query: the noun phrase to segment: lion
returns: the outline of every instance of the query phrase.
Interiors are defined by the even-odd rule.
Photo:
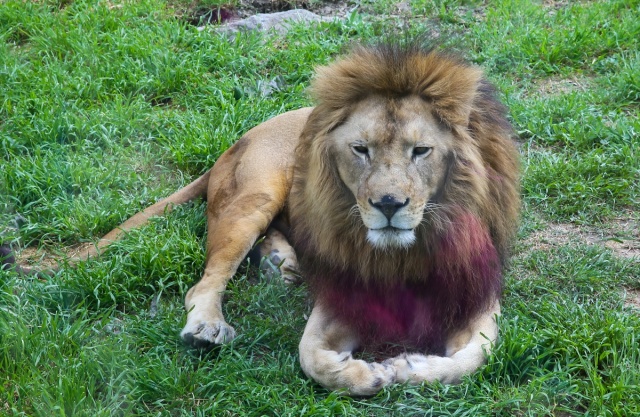
[[[203,277],[186,293],[187,320],[180,337],[193,346],[206,346],[228,342],[236,335],[222,314],[222,292],[247,255],[267,257],[288,283],[304,277],[314,303],[299,345],[300,366],[306,375],[328,389],[356,396],[369,396],[394,383],[418,384],[428,380],[455,384],[482,365],[497,339],[502,277],[519,216],[518,156],[506,111],[480,69],[452,55],[419,46],[380,45],[359,46],[330,65],[318,69],[310,90],[317,106],[284,113],[251,129],[219,158],[210,171],[176,193],[137,214],[104,237],[81,257],[92,257],[128,230],[177,205],[204,195],[207,200],[207,254]],[[385,351],[388,346],[400,350],[377,362],[355,358],[357,349]]]

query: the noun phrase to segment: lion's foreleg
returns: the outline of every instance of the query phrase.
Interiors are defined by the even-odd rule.
[[[394,365],[397,370],[397,381],[401,383],[406,382],[413,384],[419,384],[425,381],[431,382],[438,381],[447,384],[459,382],[463,376],[472,373],[484,363],[498,336],[498,329],[495,317],[500,314],[500,305],[497,300],[492,308],[475,319],[465,328],[452,335],[447,342],[447,352],[445,357],[431,355],[413,354],[404,354],[384,362]]]
[[[386,364],[370,363],[352,358],[352,351],[358,347],[358,341],[353,332],[345,325],[331,319],[321,305],[315,304],[306,326],[299,346],[301,366],[305,374],[327,388],[333,390],[344,390],[351,395],[372,395],[376,393],[383,387],[394,383],[396,372],[394,366]]]
[[[225,321],[222,311],[222,296],[228,282],[257,239],[264,231],[280,207],[280,201],[276,199],[268,199],[264,196],[261,204],[252,209],[248,203],[257,200],[250,195],[238,197],[227,209],[224,214],[216,218],[210,215],[207,240],[207,261],[202,279],[188,291],[185,300],[185,306],[188,312],[187,322],[180,335],[187,343],[197,346],[204,346],[229,342],[235,337],[235,330]]]

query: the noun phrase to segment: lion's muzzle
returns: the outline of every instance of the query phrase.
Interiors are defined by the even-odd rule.
[[[415,241],[415,234],[414,230],[417,222],[412,214],[414,211],[411,206],[409,197],[397,197],[391,194],[386,194],[377,199],[367,198],[368,206],[364,211],[361,207],[361,213],[365,226],[369,229],[367,233],[367,240],[375,247],[381,249],[406,248],[411,246]]]

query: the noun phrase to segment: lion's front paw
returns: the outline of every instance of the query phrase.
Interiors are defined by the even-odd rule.
[[[396,370],[396,379],[398,383],[403,383],[407,382],[412,383],[419,383],[425,380],[429,380],[428,373],[429,365],[428,357],[420,354],[403,354],[394,358],[386,360],[383,364],[392,365]]]
[[[371,372],[370,377],[366,384],[358,384],[351,387],[349,391],[353,395],[358,395],[367,396],[374,395],[384,387],[388,386],[396,382],[396,370],[394,366],[388,364],[370,363],[368,365]]]
[[[439,381],[445,384],[458,383],[463,373],[460,368],[460,364],[450,358],[431,355],[426,356],[421,354],[404,354],[383,362],[395,366],[396,372],[397,382],[402,383],[419,384],[423,382],[430,382]]]
[[[235,337],[235,329],[222,320],[213,320],[209,321],[199,320],[194,320],[192,321],[188,321],[181,333],[182,339],[187,343],[195,347],[208,347],[214,344],[221,344],[231,342]]]

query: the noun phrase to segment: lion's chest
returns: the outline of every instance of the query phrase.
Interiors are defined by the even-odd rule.
[[[434,353],[442,353],[447,330],[446,326],[447,318],[442,315],[440,302],[421,288],[405,284],[384,288],[352,288],[347,292],[343,288],[325,291],[321,299],[338,319],[348,324],[357,332],[364,347],[378,348],[382,345],[398,345],[430,351]]]
[[[316,269],[307,274],[311,289],[319,302],[339,320],[353,328],[363,345],[376,347],[387,344],[398,344],[413,349],[435,353],[443,353],[445,342],[451,332],[465,325],[478,314],[487,309],[500,296],[502,276],[501,262],[487,229],[475,215],[464,213],[452,220],[448,232],[443,234],[432,251],[426,250],[415,259],[408,256],[402,258],[403,262],[423,263],[422,274],[407,276],[385,276],[383,280],[365,279],[355,271],[337,268]]]

